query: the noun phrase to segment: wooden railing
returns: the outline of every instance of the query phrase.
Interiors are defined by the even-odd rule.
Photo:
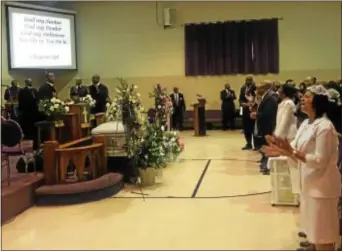
[[[107,173],[107,162],[105,156],[104,142],[100,142],[105,139],[100,137],[91,142],[91,137],[86,137],[61,145],[56,141],[48,141],[44,143],[44,179],[46,185],[80,182],[99,177],[106,173]]]

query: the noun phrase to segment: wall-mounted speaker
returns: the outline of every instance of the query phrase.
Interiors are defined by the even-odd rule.
[[[164,28],[168,28],[174,26],[175,24],[175,18],[176,10],[174,9],[168,8],[164,8],[163,22]]]

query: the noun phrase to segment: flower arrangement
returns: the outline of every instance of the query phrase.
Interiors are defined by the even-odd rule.
[[[55,98],[51,98],[53,99],[49,99],[41,100],[38,105],[38,111],[42,113],[48,117],[53,117],[55,118],[61,116],[61,115],[66,113],[69,112],[69,108],[67,104],[59,99]]]
[[[167,160],[167,153],[165,145],[164,126],[161,126],[155,123],[150,123],[146,125],[146,133],[145,135],[141,153],[139,155],[138,163],[140,167],[144,169],[149,168],[162,168],[166,166]]]
[[[146,121],[145,114],[143,114],[144,109],[141,103],[140,99],[140,95],[137,91],[137,85],[130,85],[123,79],[119,79],[119,84],[116,89],[117,96],[112,102],[107,104],[106,121],[122,120],[122,122],[125,128],[127,154],[129,158],[133,158],[139,155],[141,151],[144,139],[145,133],[145,127]]]
[[[156,119],[158,121],[162,124],[160,125],[166,125],[167,123],[168,115],[172,114],[173,110],[173,107],[172,102],[168,94],[167,93],[167,89],[160,86],[162,85],[158,84],[153,90],[153,92],[149,94],[150,98],[155,98]]]
[[[86,97],[81,97],[80,100],[80,102],[85,104],[86,108],[89,110],[94,107],[95,107],[96,102],[97,101],[93,99],[92,96],[88,94],[89,95],[84,96]]]

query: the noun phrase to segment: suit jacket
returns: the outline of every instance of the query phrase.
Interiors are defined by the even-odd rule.
[[[255,87],[252,85],[248,87],[245,85],[243,86],[242,86],[240,90],[239,101],[240,107],[244,103],[254,102],[256,94],[255,91]],[[249,116],[250,112],[249,107],[244,107],[243,110],[243,116],[249,118]],[[250,96],[252,100],[248,100],[247,97],[247,95],[251,95]]]
[[[260,103],[258,107],[256,119],[258,134],[258,136],[261,136],[272,135],[275,129],[276,125],[276,120],[278,104],[276,98],[271,90],[268,90],[265,94]]]
[[[174,109],[185,111],[186,109],[185,103],[184,96],[182,93],[178,93],[178,105],[175,98],[175,93],[172,93],[170,96],[173,106]]]
[[[234,100],[236,100],[235,90],[230,90],[228,91],[225,89],[220,92],[221,104],[221,109],[224,110],[230,110],[234,112],[235,112],[235,107]]]
[[[305,153],[305,163],[300,161],[294,160],[289,158],[288,161],[291,167],[299,168],[301,179],[301,191],[303,195],[309,196],[315,198],[337,198],[341,196],[341,176],[337,166],[338,152],[338,137],[333,125],[329,119],[322,117],[324,118],[317,119],[310,125],[307,119],[302,123],[295,138],[291,143],[291,146],[298,151]]]
[[[22,114],[24,117],[33,115],[30,113],[35,113],[37,112],[38,98],[38,92],[35,88],[31,88],[25,87],[19,92],[18,100],[19,104],[18,109]]]
[[[100,83],[98,86],[94,85],[92,85],[88,87],[89,91],[89,93],[96,102],[95,106],[92,110],[92,113],[96,114],[97,113],[101,113],[106,111],[106,105],[108,101],[109,96],[108,95],[108,89],[104,84]]]
[[[18,96],[21,88],[19,87],[10,87],[6,89],[4,95],[4,99],[9,102],[17,102],[18,100]]]
[[[38,99],[41,100],[47,99],[51,99],[56,96],[57,93],[55,87],[50,84],[46,82],[42,85],[41,86],[38,91]]]
[[[82,86],[77,87],[79,86],[72,86],[70,90],[70,97],[73,98],[75,96],[77,96],[81,98],[86,96],[87,94],[88,96],[88,88],[86,86],[80,85]]]
[[[291,99],[284,99],[278,106],[276,121],[276,126],[274,134],[275,135],[284,139],[286,139],[290,141],[291,142],[294,138],[297,132],[297,118],[295,117],[296,107],[294,103]]]

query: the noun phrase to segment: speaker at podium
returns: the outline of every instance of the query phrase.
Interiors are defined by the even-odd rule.
[[[194,110],[194,128],[195,136],[206,136],[206,118],[205,113],[206,115],[205,108],[206,101],[205,98],[201,95],[197,94],[197,103],[195,103],[193,104]]]

